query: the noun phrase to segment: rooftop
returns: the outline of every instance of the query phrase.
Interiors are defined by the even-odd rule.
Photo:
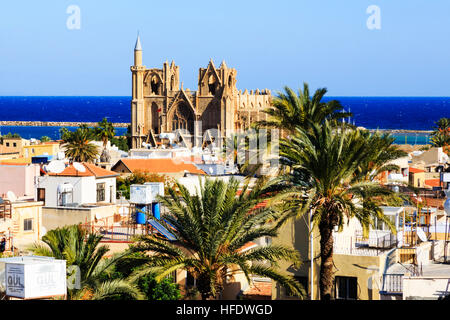
[[[424,170],[416,168],[410,167],[409,170],[410,173],[418,173],[425,172]]]
[[[97,178],[114,177],[119,175],[115,172],[98,167],[93,164],[85,162],[81,164],[87,169],[83,172],[82,172],[78,170],[72,165],[67,166],[61,173],[50,173],[47,175],[52,176],[68,176],[85,177],[94,176]]]
[[[113,167],[116,167],[121,161],[131,172],[138,171],[142,171],[152,173],[174,173],[187,172],[193,174],[205,175],[204,171],[197,168],[194,164],[181,161],[175,161],[172,159],[122,159]]]

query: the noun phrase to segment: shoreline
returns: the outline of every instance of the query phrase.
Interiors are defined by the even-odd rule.
[[[0,126],[10,126],[27,127],[25,126],[34,127],[78,127],[84,124],[90,127],[94,127],[98,125],[98,122],[69,122],[63,121],[65,122],[47,121],[0,121]],[[112,123],[113,127],[122,128],[127,128],[131,123]]]
[[[65,121],[61,122],[55,121],[8,121],[2,120],[4,121],[0,121],[0,126],[23,126],[40,127],[38,126],[45,127],[53,127],[51,126],[60,127],[78,127],[84,123],[90,127],[94,127],[98,125],[98,122],[73,122]],[[425,133],[429,134],[433,132],[432,130],[420,130],[398,129],[370,129],[364,128],[371,132],[380,131],[384,132],[397,133]],[[129,123],[112,123],[113,127],[126,128],[131,124]]]
[[[370,131],[370,132],[383,131],[381,132],[398,133],[425,133],[430,134],[434,131],[432,130],[417,130],[399,129],[366,129]]]

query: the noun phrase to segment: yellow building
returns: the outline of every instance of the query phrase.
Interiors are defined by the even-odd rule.
[[[60,150],[60,144],[57,142],[46,142],[46,143],[31,145],[26,145],[21,148],[23,149],[22,156],[20,158],[4,160],[3,163],[24,164],[28,164],[32,162],[32,157],[46,155],[55,156]]]
[[[378,228],[371,230],[368,239],[362,238],[362,232],[359,222],[353,218],[346,224],[342,232],[334,233],[333,263],[334,289],[332,293],[334,299],[363,300],[380,300],[381,296],[383,275],[385,270],[385,265],[389,263],[393,248],[396,242],[396,238],[383,223],[376,222]],[[298,250],[301,256],[302,264],[298,269],[286,263],[280,263],[280,269],[291,275],[304,286],[309,298],[311,297],[311,267],[312,265],[312,288],[314,301],[320,299],[319,290],[320,258],[320,236],[317,228],[313,228],[312,237],[309,231],[309,220],[307,216],[302,218],[289,220],[280,230],[278,237],[273,239],[273,244],[280,244],[292,246]],[[282,287],[273,282],[272,287],[272,299],[280,299],[285,300],[298,298],[287,295]],[[403,208],[383,207],[385,215],[392,217],[393,223],[398,224],[398,217]],[[313,252],[313,263],[311,264],[311,248]],[[311,247],[311,238],[313,243]]]
[[[20,250],[25,250],[36,241],[40,240],[43,234],[42,225],[42,212],[43,202],[37,201],[17,201],[10,203],[4,203],[0,205],[0,236],[5,236],[8,240],[8,250],[11,245]],[[3,214],[1,209],[7,207],[7,214]]]
[[[426,177],[425,175],[425,171],[421,169],[409,167],[409,184],[417,188],[424,188],[425,186],[425,181]]]

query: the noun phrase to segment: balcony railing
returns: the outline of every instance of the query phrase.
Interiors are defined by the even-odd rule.
[[[3,219],[4,221],[7,219],[11,219],[11,215],[12,209],[11,203],[9,201],[3,200],[3,203],[0,204],[0,219]]]
[[[370,256],[376,256],[382,253],[386,252],[386,250],[393,248],[397,246],[397,240],[396,236],[391,233],[378,233],[375,231],[370,234],[368,238],[364,238],[362,235],[357,232],[354,236],[351,236],[336,234],[333,236],[334,240],[334,253],[339,254],[353,255]]]
[[[384,274],[383,277],[382,289],[381,292],[385,294],[401,294],[403,291],[403,274]]]

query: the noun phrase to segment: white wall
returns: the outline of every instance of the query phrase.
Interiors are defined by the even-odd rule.
[[[58,205],[57,200],[57,189],[59,184],[69,183],[74,187],[73,192],[73,203],[84,204],[91,204],[97,202],[97,191],[96,193],[97,183],[105,183],[105,202],[110,203],[115,203],[116,185],[116,177],[96,179],[94,176],[88,177],[75,177],[53,176],[43,176],[39,178],[38,188],[46,188],[45,201],[45,207],[55,207]],[[113,196],[111,200],[110,190],[110,186],[112,186]]]
[[[446,295],[450,294],[450,276],[448,277],[403,277],[403,300],[434,300]]]

